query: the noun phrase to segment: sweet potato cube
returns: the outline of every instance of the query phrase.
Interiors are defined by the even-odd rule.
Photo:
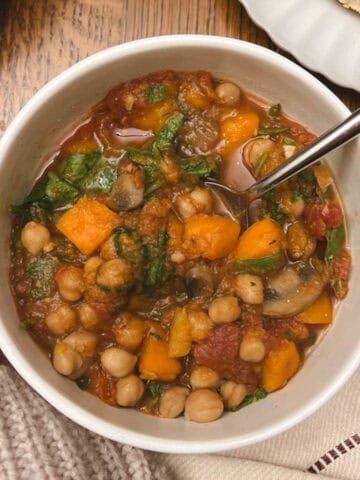
[[[296,346],[294,342],[286,340],[283,340],[278,347],[270,351],[264,361],[262,372],[262,385],[267,392],[272,392],[285,386],[289,379],[296,373],[300,366],[300,357]]]
[[[101,243],[108,238],[115,227],[122,224],[122,218],[103,204],[95,200],[82,196],[75,205],[66,212],[60,219],[56,225],[59,231],[69,239],[80,251],[83,255],[90,255],[99,247]]]
[[[181,364],[179,360],[175,358],[170,358],[168,348],[168,343],[155,334],[150,333],[144,341],[140,356],[139,366],[140,378],[148,380],[155,380],[167,382],[170,382],[176,379],[181,370]]]
[[[174,357],[182,357],[186,356],[189,352],[191,348],[192,342],[190,323],[188,319],[188,316],[185,309],[178,308],[176,312],[175,317],[171,326],[169,338],[169,356],[173,358]]]
[[[332,306],[331,300],[328,294],[325,291],[317,300],[317,301],[297,316],[297,320],[307,324],[328,324],[332,322],[333,311]]]

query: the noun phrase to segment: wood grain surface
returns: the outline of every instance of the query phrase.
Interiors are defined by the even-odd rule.
[[[253,23],[237,0],[30,0],[0,0],[0,135],[26,101],[45,83],[72,64],[89,55],[107,47],[138,38],[164,34],[187,33],[212,34],[233,37],[259,44],[280,52],[290,58],[292,57],[275,46],[267,34]],[[360,106],[360,94],[337,86],[318,75],[352,110]]]

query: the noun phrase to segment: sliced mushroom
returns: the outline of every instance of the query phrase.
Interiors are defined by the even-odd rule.
[[[108,203],[109,207],[116,211],[127,210],[131,210],[139,206],[143,202],[144,192],[144,187],[143,182],[138,182],[134,174],[130,173],[123,173],[119,175],[119,176],[113,187]]]
[[[193,298],[199,296],[209,296],[213,293],[214,289],[214,282],[211,270],[207,265],[204,264],[200,265],[196,265],[186,272],[185,279],[186,288],[190,298]]]
[[[256,138],[245,145],[243,152],[243,156],[246,167],[252,170],[256,167],[257,163],[262,155],[265,153],[269,153],[273,150],[276,145],[272,140],[265,138]]]
[[[220,136],[220,132],[218,122],[203,112],[196,112],[191,114],[189,119],[184,124],[180,130],[177,137],[177,143],[178,149],[184,156],[191,156],[195,154],[202,154],[209,153],[212,148],[217,144]]]
[[[292,316],[304,310],[312,304],[321,294],[325,285],[324,281],[318,272],[308,263],[298,262],[298,263],[285,267],[281,272],[273,276],[268,280],[263,309],[263,314],[267,316],[276,317],[285,317]]]

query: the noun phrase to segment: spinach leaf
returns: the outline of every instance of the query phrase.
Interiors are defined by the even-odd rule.
[[[115,250],[118,257],[122,257],[134,264],[138,264],[143,260],[144,254],[144,249],[140,240],[138,233],[134,229],[127,227],[117,227],[112,231],[113,237],[113,241]]]
[[[264,135],[276,135],[282,133],[288,132],[291,129],[288,127],[284,127],[276,128],[268,127],[270,128],[265,128],[259,129],[258,134],[259,135],[263,136]]]
[[[244,259],[242,260],[238,259],[234,261],[234,267],[236,271],[241,272],[251,272],[256,274],[266,273],[276,268],[281,264],[283,260],[283,255],[281,251],[279,253],[256,259]]]
[[[165,99],[166,93],[166,87],[162,85],[154,85],[156,86],[149,87],[145,89],[144,94],[145,99],[148,104],[158,103],[159,102]]]
[[[268,393],[263,387],[258,387],[254,393],[246,396],[242,402],[236,407],[231,410],[233,411],[237,411],[251,404],[263,399],[267,397]]]
[[[261,210],[259,217],[260,220],[268,216],[277,222],[281,225],[284,225],[286,218],[286,216],[280,211],[280,207],[276,195],[274,191],[269,191],[264,194],[262,198],[266,201],[266,208]]]
[[[168,239],[168,235],[165,231],[161,231],[155,241],[148,242],[145,246],[145,252],[146,266],[144,274],[144,288],[151,292],[156,288],[160,286],[164,280],[166,274],[165,267],[166,247],[166,243]]]
[[[47,179],[44,179],[39,183],[35,186],[28,196],[25,199],[23,203],[25,204],[34,203],[40,203],[46,200],[46,189]]]
[[[282,108],[280,103],[276,103],[278,104],[275,104],[270,107],[268,112],[270,116],[274,117],[279,115],[281,112]]]
[[[117,178],[117,173],[115,168],[106,162],[99,162],[87,176],[80,182],[80,187],[83,192],[103,192],[107,193],[111,191],[114,184]]]
[[[20,322],[20,328],[22,328],[24,330],[29,330],[37,323],[37,319],[33,318],[31,318]]]
[[[96,151],[86,154],[77,153],[68,157],[64,159],[60,166],[59,171],[60,176],[65,180],[78,187],[82,180],[87,176],[98,161],[101,157],[101,150],[94,150]]]
[[[71,204],[76,198],[79,194],[79,191],[72,185],[66,181],[62,179],[55,174],[50,172],[48,176],[48,180],[45,191],[48,198],[51,202],[54,208],[59,208],[64,207]]]
[[[26,273],[30,276],[31,280],[31,289],[30,294],[33,299],[36,300],[42,299],[50,296],[54,288],[54,276],[56,268],[55,262],[51,255],[47,254],[34,259],[27,267]]]
[[[207,156],[197,156],[193,157],[180,159],[179,164],[180,168],[189,174],[195,176],[200,177],[198,178],[208,177],[213,173],[215,177],[217,173],[217,165],[213,157]]]
[[[327,229],[326,233],[327,245],[325,253],[325,258],[328,260],[332,259],[336,254],[344,241],[345,233],[344,225],[340,225],[339,227],[332,229]]]
[[[157,160],[152,151],[142,150],[135,148],[131,148],[129,152],[131,159],[134,163],[142,167],[142,171],[144,175],[145,181],[145,187],[144,196],[147,197],[155,191],[165,185],[165,180],[160,170],[158,158]]]
[[[182,125],[184,121],[184,117],[182,114],[178,114],[178,115],[171,117],[167,122],[160,130],[157,134],[153,143],[151,147],[151,150],[154,155],[159,156],[163,150],[171,147],[173,141],[178,131]]]
[[[148,380],[146,383],[145,391],[146,390],[147,397],[150,397],[148,401],[146,403],[150,408],[155,406],[158,402],[163,391],[164,386],[161,382],[153,380]]]
[[[307,202],[315,195],[316,191],[316,179],[313,173],[309,170],[304,170],[306,171],[300,172],[297,176],[298,190],[305,202]]]

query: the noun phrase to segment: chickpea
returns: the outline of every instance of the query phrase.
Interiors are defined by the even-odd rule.
[[[165,155],[160,161],[159,165],[160,169],[164,176],[167,183],[174,184],[178,183],[178,182],[180,178],[180,171],[175,162],[175,161],[168,156]]]
[[[65,338],[64,342],[76,351],[84,356],[90,357],[94,355],[98,339],[95,334],[84,330],[79,330],[72,333]]]
[[[99,323],[100,320],[97,311],[90,305],[86,303],[81,303],[77,308],[78,315],[81,323],[84,328],[88,330],[94,329]]]
[[[64,334],[69,333],[75,330],[77,325],[77,321],[76,312],[68,305],[64,304],[59,306],[55,309],[49,312],[46,317],[45,322],[49,330],[54,334],[59,336]]]
[[[232,106],[236,105],[239,101],[241,96],[241,92],[240,88],[236,85],[230,82],[224,82],[217,86],[215,92],[221,103],[228,106]]]
[[[184,411],[186,399],[190,392],[188,388],[177,386],[173,386],[163,392],[160,398],[159,405],[159,412],[161,417],[168,418],[175,418],[181,414]]]
[[[143,320],[139,318],[134,315],[128,313],[124,313],[116,320],[113,328],[114,330],[116,340],[119,345],[124,349],[132,351],[137,349],[141,344],[144,336],[145,330],[145,324]]]
[[[103,262],[103,260],[98,256],[94,256],[89,258],[86,262],[84,266],[84,275],[86,279],[87,283],[92,284],[96,283],[95,282],[96,272],[98,268]]]
[[[136,404],[141,398],[144,392],[144,385],[142,381],[139,377],[134,374],[131,374],[117,381],[116,388],[116,400],[118,404],[123,407],[131,407],[136,405]]]
[[[262,304],[264,300],[263,285],[261,277],[247,273],[243,273],[236,276],[234,285],[235,289],[235,293],[240,297],[243,302],[250,304]]]
[[[21,235],[21,242],[24,247],[27,251],[33,255],[38,254],[50,241],[50,232],[44,225],[31,221],[26,224],[22,230]]]
[[[230,410],[238,406],[244,399],[247,394],[247,387],[243,384],[238,384],[232,381],[226,381],[221,385],[220,390],[226,408]]]
[[[180,251],[177,250],[171,254],[170,258],[173,263],[180,264],[185,262],[186,258],[184,254]]]
[[[193,204],[195,205],[197,213],[205,212],[206,213],[210,213],[212,209],[212,198],[211,194],[209,190],[205,188],[198,187],[188,194]]]
[[[197,209],[189,195],[179,195],[175,200],[174,204],[177,211],[183,220],[186,221],[192,216],[196,214],[197,213]]]
[[[185,405],[185,416],[187,420],[191,420],[200,423],[204,423],[213,421],[217,419],[222,415],[224,407],[223,402],[219,394],[212,390],[206,389],[200,389],[193,392],[187,397]]]
[[[81,354],[77,352],[72,348],[64,342],[57,342],[54,348],[52,362],[53,360],[53,365],[56,371],[65,376],[72,376],[81,371],[84,362]]]
[[[266,351],[263,341],[259,338],[249,335],[245,335],[242,340],[239,350],[239,355],[242,360],[249,362],[258,362],[262,361],[265,355]]]
[[[100,250],[101,258],[104,260],[110,260],[114,259],[118,257],[115,246],[114,240],[114,236],[112,235],[103,243]]]
[[[212,301],[208,309],[208,313],[211,320],[216,324],[230,323],[238,319],[241,311],[237,299],[233,296],[228,295],[228,296],[219,297]]]
[[[105,370],[111,375],[115,377],[120,378],[124,377],[130,374],[133,370],[137,361],[137,357],[130,353],[117,347],[112,347],[105,350],[101,355],[101,363]]]
[[[281,212],[291,217],[296,219],[301,217],[303,213],[305,208],[305,204],[303,198],[300,196],[294,199],[292,195],[294,194],[288,190],[287,190],[281,194],[280,208]]]
[[[190,375],[190,384],[193,390],[208,388],[217,388],[220,382],[220,375],[215,371],[210,368],[203,366],[196,366],[192,371]]]
[[[116,258],[118,259],[109,260],[104,263],[98,268],[96,276],[96,281],[98,285],[105,289],[115,290],[123,286],[130,280],[131,272],[131,266],[129,262],[121,258]]]
[[[200,341],[206,338],[212,329],[213,328],[213,324],[209,317],[205,312],[198,310],[189,310],[188,313],[188,319],[190,324],[191,336],[193,341]]]
[[[81,268],[72,266],[64,266],[56,273],[55,278],[61,297],[66,300],[75,302],[79,300],[82,296],[85,289],[85,284],[83,276],[83,272]]]

